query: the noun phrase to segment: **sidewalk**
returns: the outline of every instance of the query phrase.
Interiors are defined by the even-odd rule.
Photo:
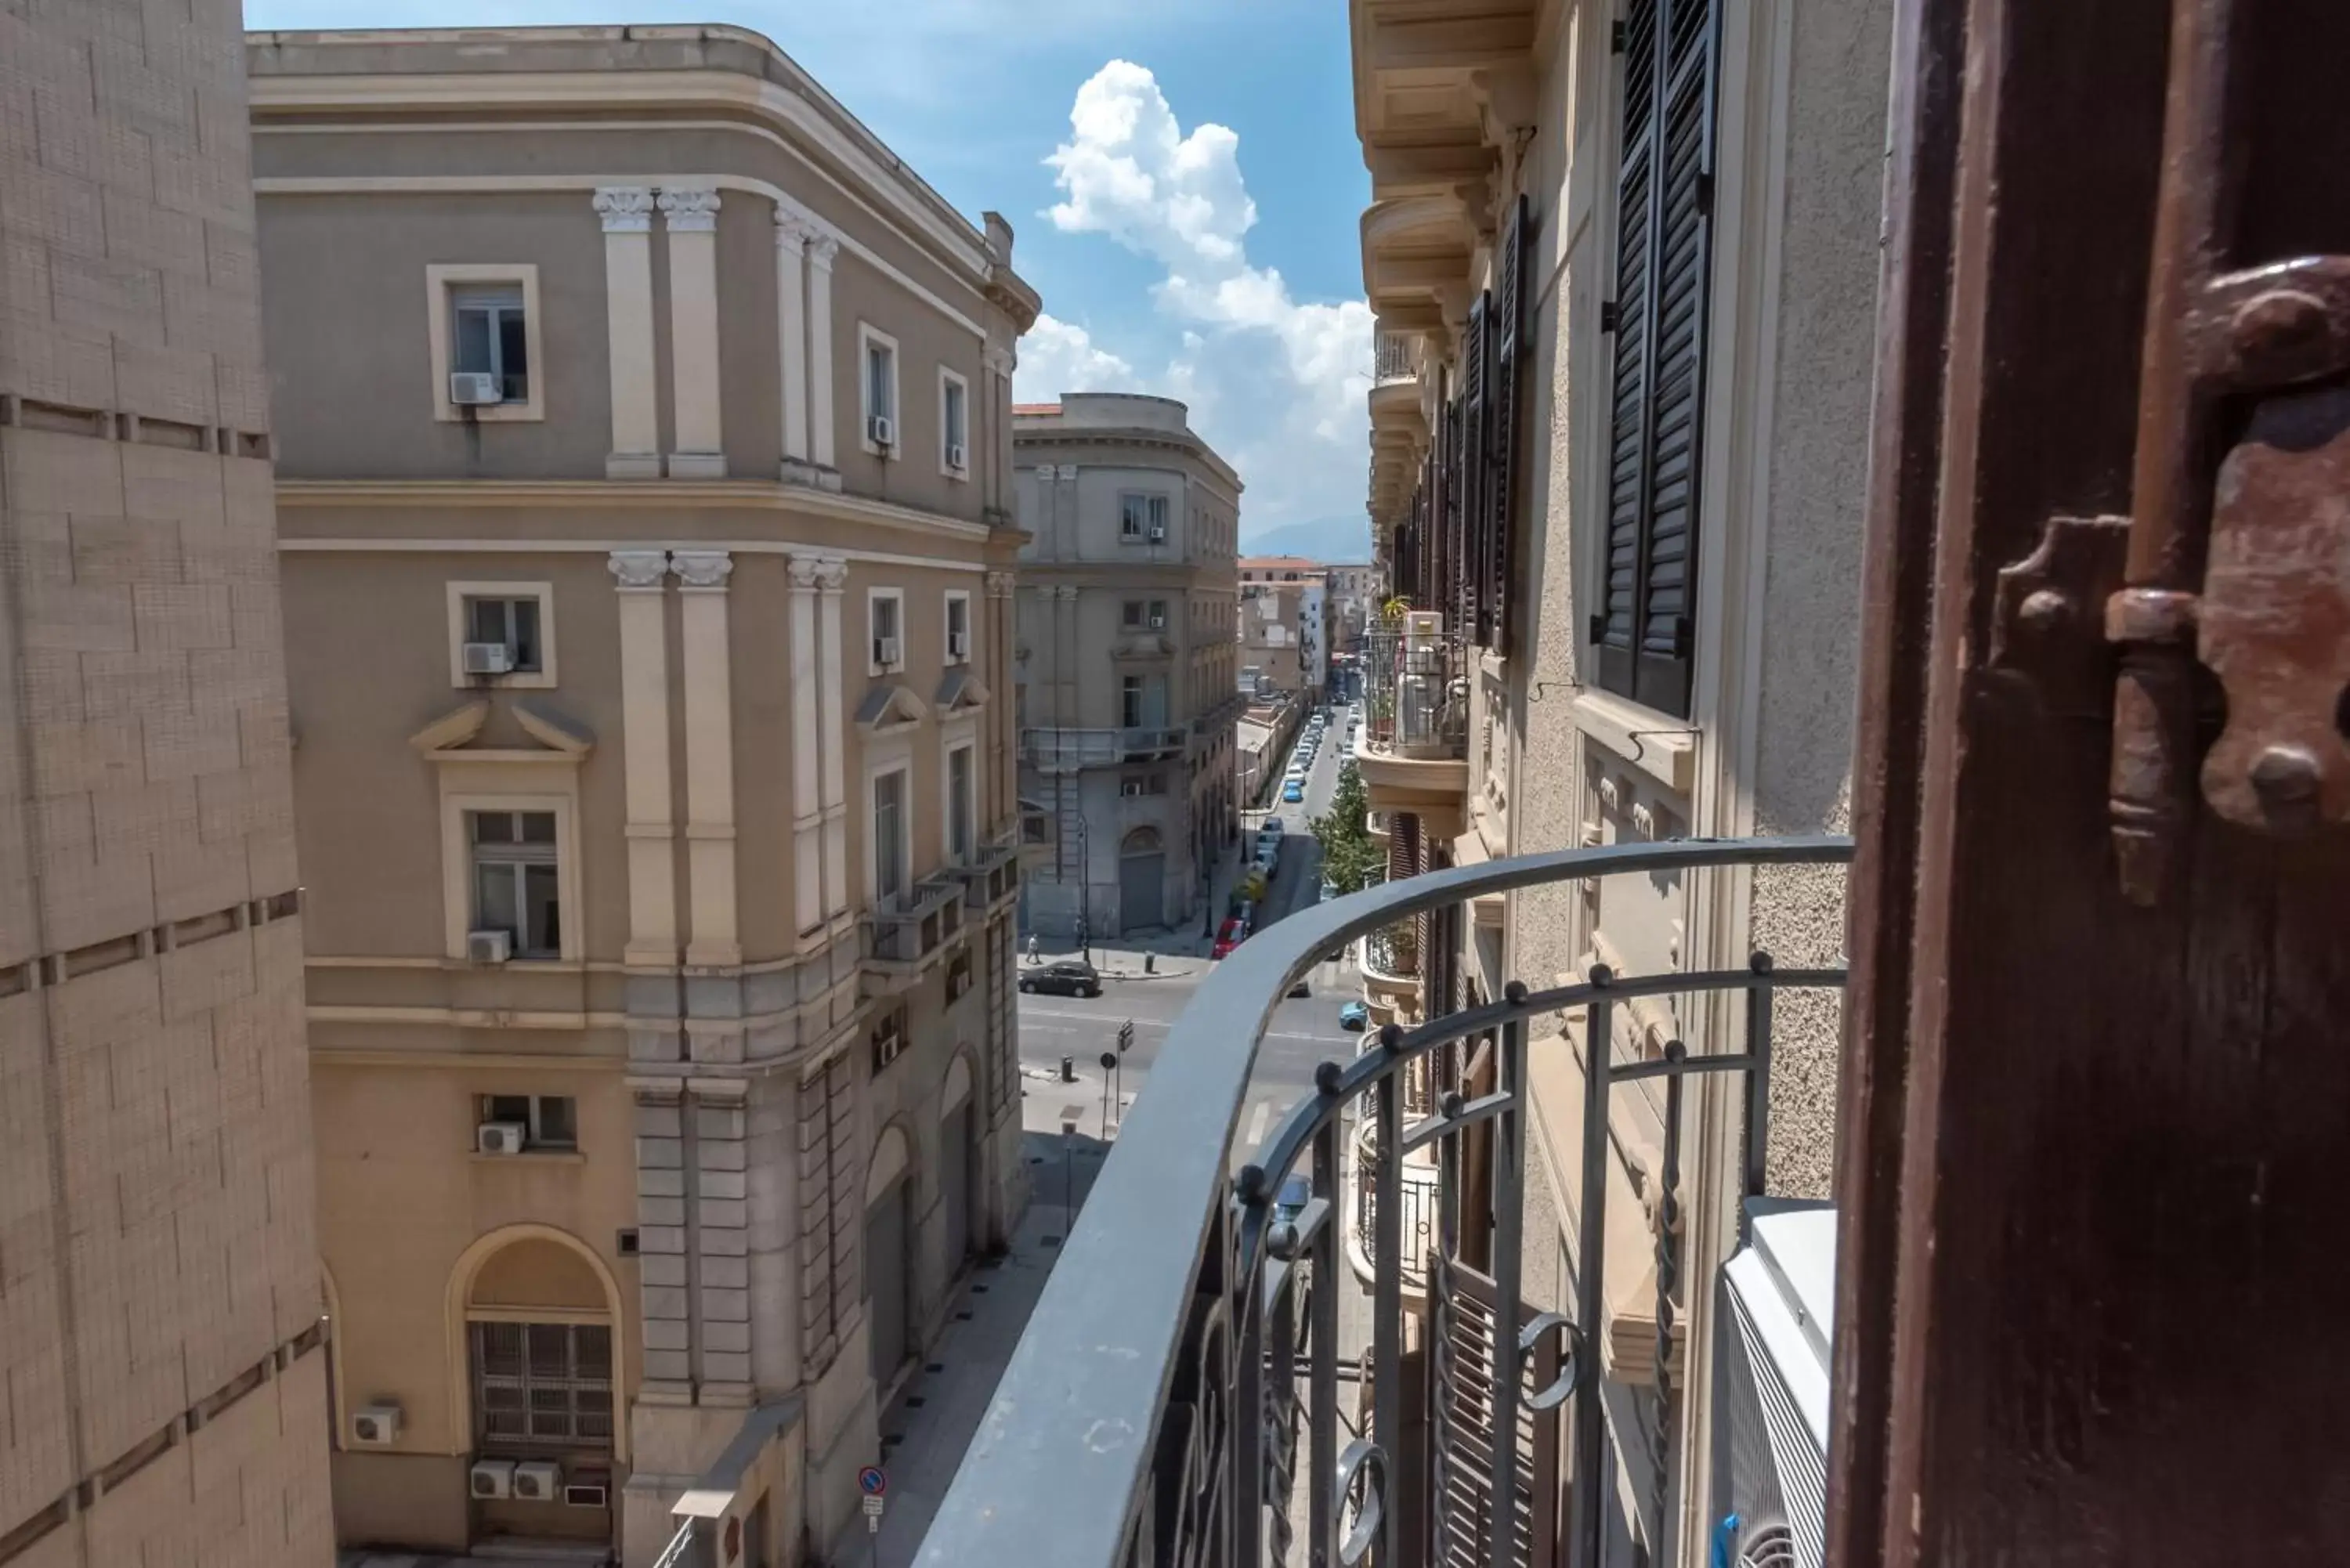
[[[1243,854],[1249,841],[1245,835],[1240,843],[1222,850],[1211,876],[1209,895],[1201,913],[1180,926],[1092,940],[1087,950],[1105,980],[1137,980],[1202,975],[1207,971],[1214,936],[1206,911],[1211,910],[1219,923],[1245,867]],[[1086,955],[1070,937],[1039,934],[1037,951],[1043,962]],[[1018,967],[1027,968],[1027,937],[1021,938]],[[1145,970],[1146,956],[1152,966]]]
[[[1046,1180],[1040,1168],[1034,1196],[1007,1256],[974,1270],[941,1339],[882,1418],[883,1466],[889,1479],[886,1510],[878,1533],[870,1533],[861,1515],[834,1540],[825,1562],[844,1568],[909,1568],[976,1431],[1054,1265],[1070,1222],[1057,1170]],[[1080,1207],[1100,1158],[1078,1159],[1076,1201]],[[1031,1137],[1026,1154],[1035,1158],[1045,1145]],[[1057,1151],[1057,1134],[1048,1143]]]

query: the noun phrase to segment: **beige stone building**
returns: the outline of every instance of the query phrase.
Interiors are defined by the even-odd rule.
[[[1284,692],[1305,697],[1320,688],[1326,665],[1324,618],[1325,583],[1321,563],[1296,556],[1251,556],[1239,559],[1240,607],[1238,620],[1240,681],[1262,693]]]
[[[314,911],[307,942],[323,1248],[336,1314],[335,1505],[342,1542],[460,1551],[504,1537],[608,1543],[634,1568],[691,1531],[754,1565],[806,1561],[853,1521],[856,1469],[882,1458],[876,1414],[944,1323],[958,1275],[1008,1231],[1023,1196],[1010,979],[1018,870],[1010,680],[1013,349],[1038,303],[1012,270],[1009,226],[961,217],[773,44],[738,28],[653,26],[250,36],[262,257],[282,452],[278,493],[300,826]]]
[[[243,77],[233,7],[55,5],[0,7],[0,1560],[16,1568],[101,1568],[167,1562],[324,1568],[333,1561],[326,1439],[328,1375],[314,1219],[310,1095],[301,1004],[302,900],[296,870],[271,492],[271,422],[263,358]]]
[[[1353,0],[1354,81],[1374,201],[1362,220],[1365,285],[1379,324],[1370,500],[1379,564],[1412,613],[1369,641],[1370,712],[1359,759],[1393,874],[1586,844],[1842,830],[1847,820],[1854,657],[1890,5],[1880,0],[1507,1],[1434,7]],[[1843,936],[1842,874],[1781,868],[1551,886],[1481,900],[1452,946],[1431,951],[1429,922],[1398,932],[1366,976],[1375,1016],[1416,1016],[1492,997],[1512,975],[1537,986],[1605,962],[1623,974],[1739,968],[1758,949],[1785,966],[1835,960]],[[1623,1094],[1611,1112],[1607,1277],[1603,1396],[1628,1497],[1648,1496],[1658,1378],[1652,1227],[1661,1174],[1661,1096]],[[1524,1269],[1529,1302],[1565,1308],[1578,1285],[1559,1238],[1581,1208],[1581,1015],[1570,1033],[1534,1043]],[[1837,1020],[1827,992],[1782,996],[1768,1096],[1772,1192],[1824,1196],[1830,1178]],[[1693,1096],[1684,1162],[1685,1280],[1711,1280],[1737,1225],[1742,1127],[1719,1076]],[[1682,1301],[1669,1371],[1677,1468],[1690,1475],[1709,1461],[1714,1301],[1701,1291]],[[1743,1002],[1729,996],[1644,1000],[1613,1011],[1618,1057],[1655,1056],[1672,1039],[1732,1051],[1744,1037]],[[1653,1550],[1701,1564],[1711,1522],[1690,1516]]]
[[[1027,809],[1031,843],[1024,924],[1040,934],[1107,936],[1201,919],[1217,855],[1238,836],[1234,617],[1240,477],[1190,427],[1184,404],[1155,396],[1086,393],[1018,409],[1014,436],[1019,517],[1029,536],[1021,555],[1016,679],[1021,730],[1020,795]]]

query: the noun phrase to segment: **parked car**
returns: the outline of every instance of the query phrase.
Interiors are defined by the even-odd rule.
[[[1089,998],[1099,997],[1102,992],[1101,978],[1093,965],[1082,959],[1056,961],[1022,973],[1017,983],[1018,990],[1024,992],[1041,992]]]
[[[1272,815],[1265,818],[1260,826],[1259,831],[1260,836],[1269,836],[1278,837],[1286,832],[1284,820],[1278,815]]]
[[[1361,1000],[1347,1002],[1339,1011],[1339,1023],[1342,1029],[1357,1032],[1365,1030],[1367,1025],[1367,1007]]]
[[[1248,934],[1247,923],[1243,917],[1235,916],[1227,918],[1221,927],[1211,949],[1211,958],[1219,960],[1226,956],[1245,940]]]
[[[1302,781],[1294,778],[1284,782],[1281,798],[1284,803],[1298,804],[1303,802],[1304,793]]]
[[[1310,997],[1312,993],[1308,977],[1302,976],[1292,984],[1286,993],[1287,997],[1293,999]]]

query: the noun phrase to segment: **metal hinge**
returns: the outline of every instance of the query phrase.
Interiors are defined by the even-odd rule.
[[[1612,53],[1620,55],[1627,51],[1628,39],[1627,26],[1624,21],[1618,20],[1611,23],[1610,46]]]
[[[1713,212],[1714,182],[1713,175],[1709,171],[1700,173],[1698,177],[1696,198],[1697,210],[1700,216],[1710,217]]]
[[[1600,331],[1611,334],[1618,330],[1620,323],[1618,302],[1610,300],[1603,302],[1600,306]]]
[[[1604,642],[1605,639],[1607,618],[1604,612],[1594,612],[1588,617],[1587,628],[1587,639],[1595,645]]]

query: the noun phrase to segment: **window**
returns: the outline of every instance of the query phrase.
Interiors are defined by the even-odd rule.
[[[577,1147],[576,1100],[569,1096],[521,1095],[494,1095],[480,1096],[480,1122],[517,1125],[525,1128],[525,1149],[572,1150]]]
[[[863,443],[868,452],[886,458],[894,457],[899,444],[897,359],[897,345],[893,338],[860,323],[862,412],[864,417]]]
[[[946,657],[948,663],[965,663],[971,659],[970,597],[968,592],[951,591],[947,594],[945,599]]]
[[[942,367],[941,373],[941,471],[955,478],[967,477],[969,470],[968,390],[964,378]]]
[[[542,342],[536,266],[527,265],[444,264],[427,266],[431,370],[435,419],[442,422],[536,421],[544,419]],[[473,384],[473,377],[487,377],[486,385]]]
[[[1121,687],[1121,724],[1127,728],[1139,728],[1141,723],[1142,691],[1142,678],[1135,674],[1123,677]]]
[[[1128,493],[1120,495],[1121,542],[1159,543],[1165,541],[1169,501],[1166,496]]]
[[[559,883],[555,815],[552,811],[476,811],[468,814],[473,875],[473,930],[506,932],[511,956],[517,959],[552,959],[559,956],[561,945]]]
[[[547,689],[556,686],[556,645],[552,584],[546,582],[486,580],[449,582],[446,586],[451,680],[455,688],[478,688],[486,681],[515,688]],[[483,646],[504,649],[504,670],[497,669],[500,655],[482,651]]]
[[[1155,675],[1126,675],[1121,681],[1121,722],[1125,728],[1163,728],[1166,724],[1166,692],[1164,676]]]
[[[1710,187],[1717,5],[1675,6],[1669,36],[1659,31],[1659,7],[1631,8],[1623,58],[1643,66],[1626,72],[1619,109],[1612,381],[1604,472],[1608,474],[1600,556],[1607,564],[1588,635],[1597,646],[1597,684],[1669,714],[1686,715],[1690,702],[1705,359],[1709,325]],[[1513,241],[1525,224],[1513,218]]]
[[[902,898],[908,888],[910,851],[908,843],[907,774],[903,768],[876,774],[872,781],[871,832],[876,901]]]
[[[946,799],[948,850],[954,862],[966,862],[973,853],[975,837],[973,747],[963,743],[947,753],[947,784]]]
[[[902,594],[897,589],[875,589],[870,595],[868,604],[871,657],[870,673],[879,675],[900,669],[904,660],[902,636]]]
[[[468,596],[463,601],[466,643],[504,647],[506,653],[506,670],[500,673],[539,673],[543,669],[539,629],[540,606],[537,597],[497,597]]]
[[[1126,600],[1122,606],[1122,626],[1128,628],[1136,628],[1142,626],[1146,610],[1145,602],[1140,600]]]
[[[454,334],[452,349],[452,369],[459,374],[486,374],[500,393],[500,400],[525,400],[529,389],[529,364],[525,306],[519,285],[456,289],[450,303]]]
[[[868,1039],[872,1054],[871,1071],[876,1076],[894,1062],[903,1050],[907,1038],[905,1009],[899,1007],[885,1013],[877,1020]]]
[[[1152,628],[1163,628],[1167,626],[1168,613],[1167,600],[1155,599],[1149,602],[1148,625]]]
[[[609,1451],[613,1438],[613,1376],[610,1328],[606,1324],[475,1322],[470,1324],[476,1436],[483,1449],[555,1447]]]

